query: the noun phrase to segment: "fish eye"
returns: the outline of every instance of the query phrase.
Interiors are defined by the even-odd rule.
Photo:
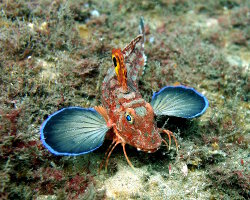
[[[113,62],[115,67],[117,67],[117,61],[115,57],[113,57]]]
[[[125,115],[126,120],[131,124],[133,124],[134,121],[133,116],[126,112]]]
[[[126,117],[127,121],[131,121],[132,120],[130,115],[127,115]]]

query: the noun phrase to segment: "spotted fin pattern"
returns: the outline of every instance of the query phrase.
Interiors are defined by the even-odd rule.
[[[65,155],[72,156],[84,154],[88,153],[93,151],[101,146],[104,140],[106,133],[108,130],[105,119],[94,109],[92,108],[87,109],[78,107],[69,107],[58,111],[51,115],[42,125],[40,130],[41,134],[41,138],[42,142],[47,149],[52,153],[56,155]]]
[[[163,115],[179,117],[184,118],[192,118],[197,117],[203,114],[206,110],[209,104],[207,99],[201,94],[192,88],[190,88],[183,86],[168,86],[163,88],[158,92],[153,94],[151,105],[153,108],[155,114],[158,115]]]

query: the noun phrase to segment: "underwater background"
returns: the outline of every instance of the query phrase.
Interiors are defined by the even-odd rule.
[[[250,90],[249,74],[250,54],[250,2],[246,0],[222,0],[214,1],[196,0],[122,1],[116,0],[92,1],[40,0],[26,1],[2,0],[0,4],[0,156],[0,199],[33,199],[42,200],[53,199],[141,199],[145,200],[176,199],[250,199],[250,177],[249,171],[250,109],[249,98]],[[115,149],[110,159],[107,172],[103,170],[98,173],[99,166],[111,141],[106,140],[102,146],[92,153],[76,157],[56,156],[50,153],[40,142],[40,125],[54,112],[68,106],[92,107],[101,104],[101,85],[108,69],[112,67],[111,52],[113,48],[122,48],[138,35],[139,18],[144,16],[146,36],[145,51],[147,58],[147,63],[144,74],[140,79],[139,89],[143,97],[150,102],[153,93],[166,85],[185,85],[196,89],[208,98],[209,106],[205,114],[196,119],[190,120],[175,118],[157,118],[157,124],[174,132],[180,146],[178,154],[173,143],[170,152],[163,144],[160,150],[152,154],[141,152],[132,147],[126,146],[128,156],[135,167],[135,171],[128,165],[120,145]]]

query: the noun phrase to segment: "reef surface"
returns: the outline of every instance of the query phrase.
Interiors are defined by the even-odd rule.
[[[226,0],[214,1],[196,0],[122,1],[116,0],[90,1],[43,0],[25,1],[3,0],[0,4],[0,120],[0,199],[144,199],[250,199],[249,150],[250,129],[249,78],[250,53],[249,49],[250,23],[250,6],[247,0]],[[39,130],[42,123],[50,114],[64,107],[73,106],[92,107],[100,104],[101,85],[108,69],[112,67],[111,54],[112,48],[122,48],[138,34],[138,23],[141,16],[145,18],[146,38],[145,49],[148,59],[144,75],[140,79],[139,88],[144,98],[149,102],[154,92],[167,85],[185,85],[196,89],[208,98],[210,104],[206,113],[197,119],[187,120],[166,117],[157,119],[158,125],[173,131],[177,138],[180,146],[178,154],[173,144],[169,152],[164,145],[156,153],[148,154],[127,146],[127,154],[136,169],[131,169],[125,159],[121,146],[117,147],[111,156],[107,173],[104,169],[98,174],[98,168],[111,141],[105,141],[102,147],[92,153],[76,157],[53,156],[41,143]]]

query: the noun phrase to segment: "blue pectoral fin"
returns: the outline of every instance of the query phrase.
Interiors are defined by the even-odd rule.
[[[168,86],[163,88],[158,92],[153,94],[151,105],[153,108],[155,114],[158,115],[163,115],[179,117],[184,118],[192,118],[197,117],[203,114],[206,110],[209,104],[207,99],[201,94],[192,88],[190,88],[183,86]]]
[[[41,138],[42,142],[47,149],[51,152],[56,155],[67,155],[71,156],[85,154],[95,150],[100,147],[103,143],[106,133],[108,130],[105,119],[94,109],[92,108],[87,109],[78,107],[69,107],[58,111],[51,115],[42,125],[40,130],[41,134]]]

